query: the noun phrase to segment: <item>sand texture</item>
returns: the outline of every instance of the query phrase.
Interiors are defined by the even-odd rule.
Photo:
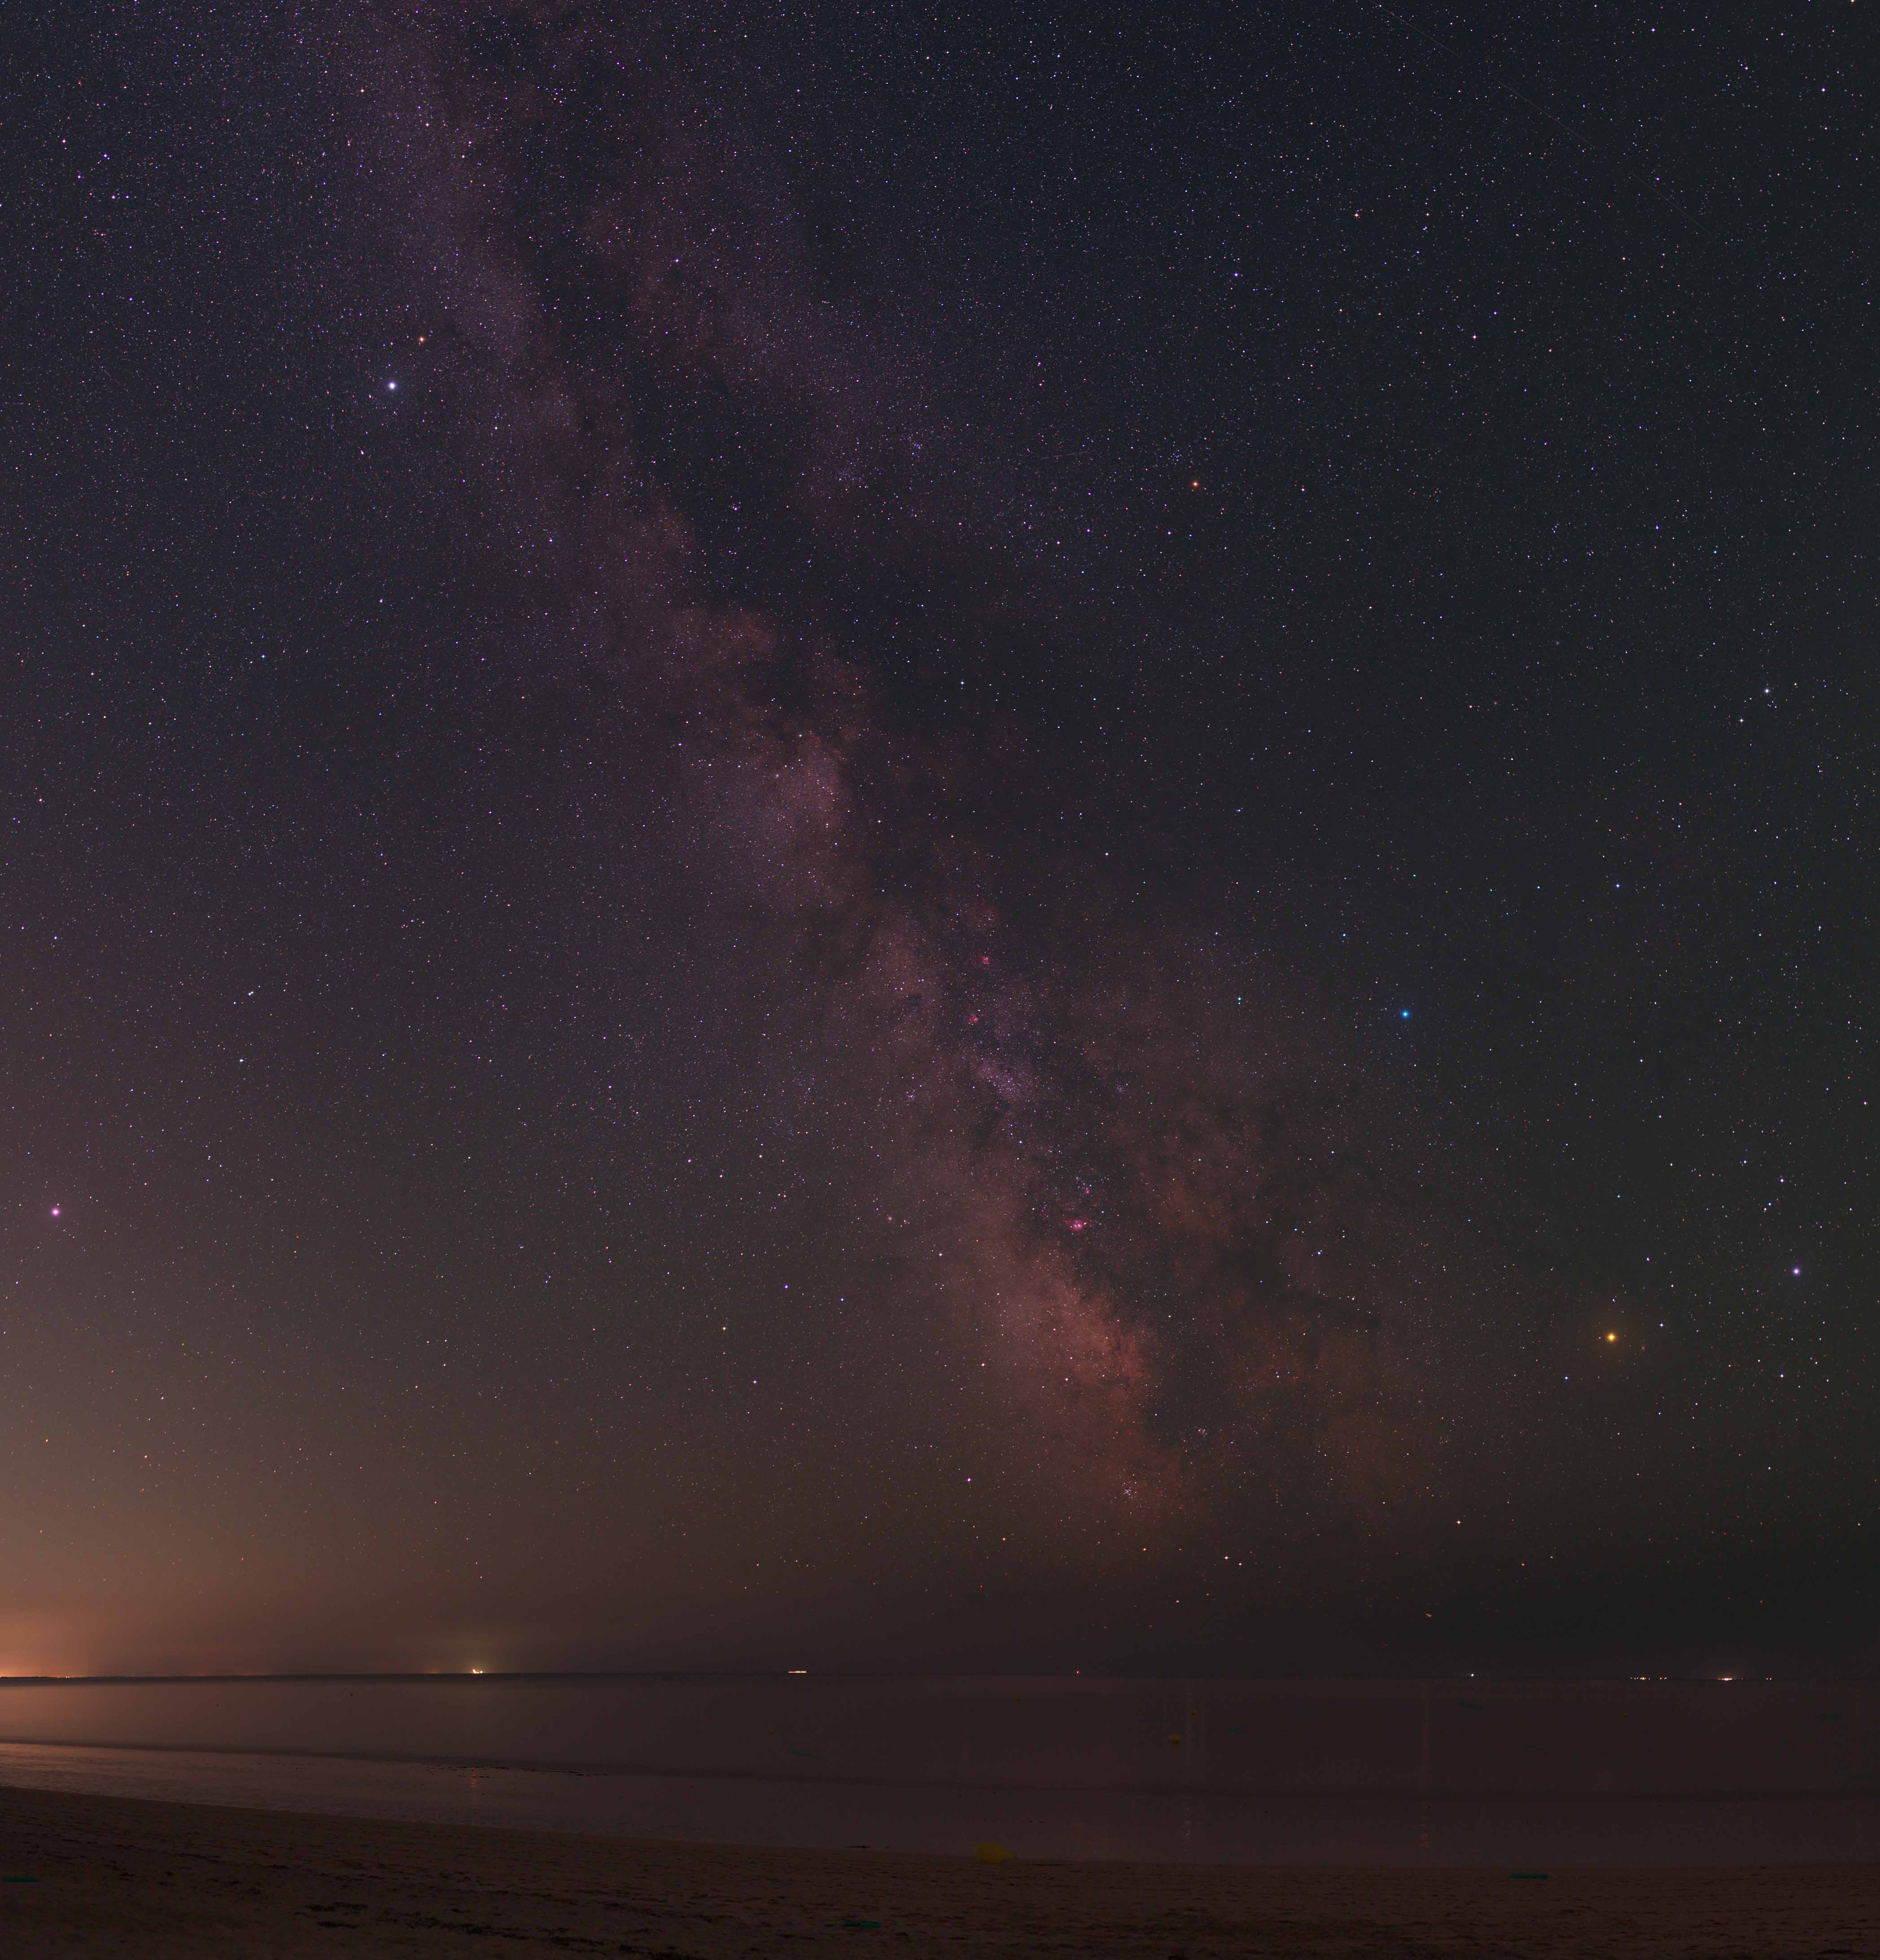
[[[1880,1866],[1563,1871],[1539,1881],[1478,1871],[1233,1868],[1031,1862],[983,1866],[966,1857],[734,1848],[309,1816],[0,1788],[0,1876],[37,1882],[0,1885],[0,1954],[9,1960],[80,1956],[471,1955],[492,1959],[574,1953],[686,1956],[857,1955],[884,1947],[898,1955],[1258,1955],[1789,1956],[1880,1955]]]

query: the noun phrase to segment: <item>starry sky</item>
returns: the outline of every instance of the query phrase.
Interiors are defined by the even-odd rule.
[[[231,9],[166,0],[11,18],[0,115],[0,1672],[683,1666],[1298,1669],[1872,1666],[1876,1644],[1875,734],[1875,53],[1865,6],[921,6],[406,0]]]

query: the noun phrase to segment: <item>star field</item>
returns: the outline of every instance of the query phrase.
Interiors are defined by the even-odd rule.
[[[915,10],[410,4],[231,20],[196,6],[78,9],[6,30],[4,519],[0,1360],[2,1669],[614,1666],[1774,1666],[1868,1652],[1875,1487],[1874,637],[1871,57],[1858,8],[1698,21],[1665,10]]]

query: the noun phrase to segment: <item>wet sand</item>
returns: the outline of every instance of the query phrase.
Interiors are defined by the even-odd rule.
[[[694,1845],[285,1814],[0,1787],[0,1878],[37,1881],[0,1884],[0,1952],[9,1956],[228,1956],[638,1954],[654,1959],[853,1952],[886,1942],[899,1955],[994,1955],[1050,1952],[1123,1956],[1284,1955],[1793,1956],[1880,1954],[1880,1866],[1564,1871],[1539,1879],[1484,1871],[1202,1867],[1018,1860],[992,1867],[959,1857]]]

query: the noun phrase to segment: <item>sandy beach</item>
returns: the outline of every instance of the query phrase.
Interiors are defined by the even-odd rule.
[[[603,1953],[676,1957],[847,1952],[883,1941],[905,1954],[1070,1952],[1198,1960],[1201,1955],[1660,1956],[1864,1955],[1880,1952],[1880,1866],[1563,1871],[1539,1877],[1484,1871],[1232,1868],[1014,1861],[990,1867],[969,1858],[686,1845],[293,1815],[8,1789],[0,1796],[0,1952],[9,1956],[393,1955]]]

